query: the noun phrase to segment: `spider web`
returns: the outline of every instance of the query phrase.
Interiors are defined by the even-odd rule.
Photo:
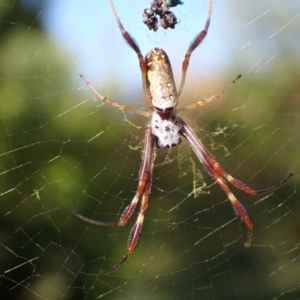
[[[184,112],[182,116],[227,171],[256,189],[272,186],[293,171],[294,175],[287,184],[271,194],[253,198],[233,189],[236,196],[247,208],[255,223],[253,245],[245,249],[246,230],[234,213],[226,196],[207,174],[185,143],[174,149],[156,151],[153,185],[140,245],[127,263],[112,275],[101,275],[98,270],[111,267],[125,254],[128,235],[137,215],[123,228],[103,228],[84,223],[73,216],[74,209],[87,217],[105,221],[115,221],[132,198],[136,190],[146,119],[140,116],[125,114],[100,102],[78,77],[81,72],[103,94],[120,103],[142,109],[146,107],[141,86],[140,73],[136,56],[121,38],[108,1],[92,1],[72,0],[64,1],[28,0],[20,1],[0,0],[1,45],[0,64],[0,175],[1,299],[274,299],[300,299],[300,243],[299,166],[300,74],[299,45],[300,9],[297,1],[261,1],[259,6],[250,1],[243,3],[237,0],[215,1],[211,25],[207,38],[193,54],[187,76],[187,81],[180,103],[184,105],[220,91],[241,72],[244,76],[222,99],[200,109]],[[182,60],[190,41],[204,25],[209,2],[192,0],[172,9],[180,21],[175,30],[151,32],[142,24],[141,11],[150,5],[150,1],[116,1],[116,5],[124,26],[137,40],[144,54],[156,45],[169,52],[177,84],[180,79]]]

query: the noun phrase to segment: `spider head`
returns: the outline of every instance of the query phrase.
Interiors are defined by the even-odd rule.
[[[174,80],[172,69],[169,59],[165,51],[159,48],[155,48],[150,50],[145,59],[147,66],[147,82],[149,93],[150,91],[152,109],[158,113],[165,113],[170,114],[177,105],[178,103],[178,99],[176,87]]]

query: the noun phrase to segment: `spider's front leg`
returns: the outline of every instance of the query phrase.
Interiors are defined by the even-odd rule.
[[[131,48],[134,50],[137,55],[139,62],[142,78],[143,90],[149,107],[152,107],[151,100],[151,96],[148,88],[147,79],[147,65],[143,57],[139,47],[130,33],[126,31],[122,24],[114,4],[113,0],[109,0],[112,7],[113,12],[119,28],[123,37]]]
[[[227,184],[226,180],[237,188],[246,193],[252,196],[262,193],[269,192],[273,191],[281,186],[288,180],[289,180],[293,173],[290,174],[276,185],[272,187],[257,191],[253,189],[244,183],[236,179],[227,173],[225,171],[210,152],[207,150],[190,127],[182,120],[182,128],[180,134],[186,138],[193,150],[196,155],[200,161],[203,165],[205,169],[220,186],[227,195],[232,204],[235,211],[242,221],[248,228],[248,238],[244,245],[248,248],[251,244],[253,229],[253,223],[246,209],[238,200],[234,195]]]
[[[212,13],[213,1],[214,0],[210,0],[208,13],[206,23],[204,29],[200,31],[190,45],[185,55],[185,57],[182,66],[182,76],[180,85],[178,91],[178,98],[181,94],[185,83],[186,74],[189,64],[190,59],[193,52],[201,43],[207,35],[210,23]]]
[[[130,204],[126,207],[120,218],[118,222],[106,222],[98,221],[85,217],[77,212],[74,212],[74,215],[80,219],[89,223],[100,226],[115,226],[117,227],[125,225],[132,215],[140,198],[142,197],[138,217],[136,222],[132,228],[129,235],[127,247],[127,252],[121,261],[108,270],[100,270],[101,273],[110,273],[114,271],[127,261],[131,254],[133,253],[139,242],[142,230],[145,212],[147,208],[150,192],[151,190],[153,161],[153,154],[156,137],[153,135],[150,127],[147,127],[145,137],[145,142],[143,156],[143,161],[140,170],[138,187],[135,195],[133,199]]]

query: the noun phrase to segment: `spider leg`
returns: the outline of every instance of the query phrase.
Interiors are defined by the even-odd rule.
[[[136,222],[132,228],[130,232],[129,239],[128,237],[127,251],[126,255],[122,258],[122,260],[111,268],[106,270],[100,270],[100,272],[105,274],[113,272],[124,264],[133,253],[139,242],[141,235],[144,218],[145,212],[147,208],[148,204],[149,197],[151,185],[151,183],[148,183],[146,189],[143,194],[139,213],[138,218]]]
[[[118,269],[121,265],[125,263],[134,251],[138,244],[140,239],[144,219],[144,215],[147,208],[151,188],[152,178],[152,174],[153,162],[152,164],[155,140],[155,136],[153,135],[150,127],[146,128],[145,141],[143,156],[143,161],[140,169],[139,176],[139,181],[136,193],[133,199],[130,204],[126,207],[121,216],[118,222],[106,222],[98,221],[85,217],[77,212],[73,212],[75,216],[84,221],[95,225],[102,226],[108,226],[117,227],[125,225],[132,215],[140,198],[142,198],[139,212],[138,217],[136,222],[132,228],[129,235],[127,247],[127,252],[120,262],[111,268],[107,270],[100,270],[101,273],[110,273]]]
[[[271,187],[266,188],[261,190],[254,190],[247,185],[243,182],[233,177],[230,174],[226,173],[223,169],[223,177],[229,182],[237,188],[246,193],[250,195],[254,196],[259,194],[272,192],[274,191],[283,185],[292,177],[293,173],[290,173],[287,177],[282,180],[277,184]]]
[[[240,74],[222,91],[221,92],[203,99],[197,102],[177,109],[177,112],[192,109],[197,108],[213,101],[213,100],[221,98],[241,77],[241,74]]]
[[[137,110],[128,106],[117,103],[104,96],[101,95],[96,89],[84,76],[80,74],[80,77],[95,94],[105,103],[115,107],[122,111],[124,111],[146,116],[146,117],[150,117],[151,114],[150,113],[145,111]]]
[[[252,189],[244,183],[234,178],[230,175],[224,171],[224,170],[209,151],[206,149],[202,143],[197,137],[190,127],[182,120],[182,128],[180,132],[181,135],[186,138],[194,152],[200,161],[203,165],[205,169],[220,186],[227,195],[232,204],[235,211],[242,221],[246,226],[248,230],[248,238],[244,245],[248,248],[251,244],[253,228],[253,223],[246,209],[238,200],[233,194],[225,180],[226,179],[230,183],[239,189],[248,194],[254,196],[260,193],[269,192],[274,190],[278,188],[284,184],[293,174],[292,173],[287,177],[276,185],[272,187],[257,191]]]
[[[91,224],[99,226],[116,227],[124,226],[128,221],[131,217],[133,213],[140,198],[141,194],[137,191],[133,199],[129,205],[125,208],[121,216],[117,222],[107,222],[99,221],[92,219],[86,217],[82,215],[75,211],[73,213],[75,216],[82,220]]]
[[[178,97],[179,97],[183,89],[185,81],[187,69],[188,69],[190,58],[192,53],[199,45],[203,40],[207,34],[209,28],[211,17],[212,12],[213,0],[210,0],[208,14],[205,27],[204,28],[195,38],[190,45],[189,48],[186,53],[185,56],[182,66],[182,74],[181,83],[178,92]]]
[[[138,57],[140,67],[142,76],[142,81],[144,94],[146,99],[149,106],[150,107],[152,107],[151,101],[151,97],[150,92],[148,88],[147,81],[147,65],[145,61],[138,45],[130,34],[130,33],[125,30],[122,24],[115,7],[113,0],[110,0],[110,4],[111,4],[114,15],[118,24],[120,30],[123,37],[129,45],[136,53]]]

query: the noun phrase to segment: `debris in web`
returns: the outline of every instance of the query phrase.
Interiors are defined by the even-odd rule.
[[[176,24],[178,23],[176,17],[174,13],[170,11],[170,8],[178,5],[182,5],[184,2],[181,0],[154,0],[151,4],[150,8],[148,8],[144,9],[143,16],[143,23],[147,25],[149,29],[150,30],[157,31],[158,27],[158,16],[159,18],[160,26],[165,29],[169,28],[174,29]]]

